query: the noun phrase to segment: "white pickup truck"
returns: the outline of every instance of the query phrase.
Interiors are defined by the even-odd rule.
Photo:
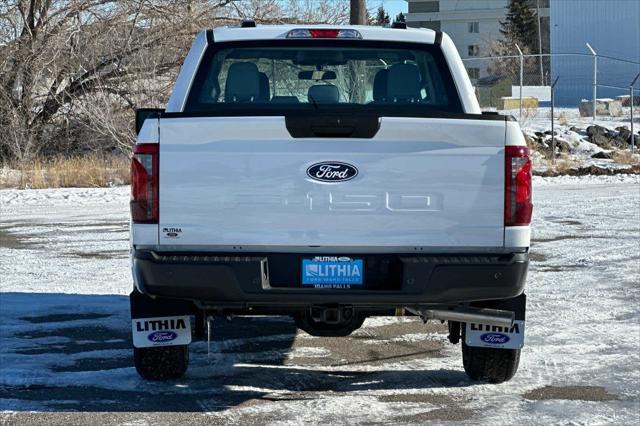
[[[136,119],[138,138],[132,159],[131,252],[135,288],[130,296],[135,365],[140,375],[149,380],[175,379],[187,371],[191,338],[204,338],[205,323],[213,316],[258,315],[291,315],[300,329],[319,336],[345,336],[358,328],[369,315],[411,315],[448,322],[450,342],[461,342],[464,369],[472,379],[496,383],[511,379],[516,372],[524,336],[525,294],[532,208],[530,162],[525,141],[517,123],[509,117],[481,111],[459,55],[447,34],[424,29],[313,25],[259,26],[247,20],[241,26],[204,31],[196,37],[164,110],[139,109]]]

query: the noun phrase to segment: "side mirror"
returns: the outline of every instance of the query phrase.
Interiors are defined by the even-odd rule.
[[[145,120],[149,118],[158,118],[164,111],[164,109],[145,108],[136,109],[136,116],[135,125],[136,135],[139,134],[141,128]]]

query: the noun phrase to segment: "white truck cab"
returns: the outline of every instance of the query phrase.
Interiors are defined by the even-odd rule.
[[[367,316],[403,313],[448,321],[451,342],[462,340],[464,367],[471,378],[495,382],[507,381],[515,374],[524,337],[525,294],[531,215],[531,167],[525,142],[517,123],[509,117],[481,112],[459,55],[447,34],[424,29],[313,25],[259,26],[247,21],[242,26],[203,31],[194,39],[165,110],[139,110],[137,118],[138,139],[132,162],[131,236],[134,289],[130,296],[137,372],[147,379],[171,379],[186,373],[190,339],[202,337],[206,318],[216,315],[291,315],[300,329],[314,335],[343,336],[358,328]]]

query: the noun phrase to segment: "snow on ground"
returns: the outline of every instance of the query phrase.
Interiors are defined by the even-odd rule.
[[[593,124],[613,129],[617,127],[630,125],[630,109],[624,106],[622,115],[617,117],[599,115],[594,122],[592,117],[581,117],[578,108],[563,108],[555,107],[554,114],[556,119],[555,126],[574,126],[580,128],[585,128]],[[524,111],[521,126],[538,131],[550,130],[551,116],[551,107],[541,107],[536,110]],[[519,109],[507,110],[500,112],[510,114],[517,118],[519,114]],[[638,117],[638,109],[634,107],[634,125],[636,125]],[[640,129],[636,127],[636,131]]]
[[[581,188],[594,186],[614,186],[618,185],[625,186],[631,189],[636,188],[640,181],[640,175],[636,175],[620,174],[621,175],[601,176],[561,176],[550,178],[547,177],[533,176],[533,188],[534,194],[539,189],[552,186],[554,187],[560,185],[570,187],[577,186]],[[534,233],[539,231],[541,227],[536,221],[537,217],[537,208],[534,217]]]
[[[0,278],[0,291],[18,291],[36,293],[127,294],[131,287],[128,254],[128,207],[129,187],[111,188],[74,188],[31,190],[0,190]]]
[[[528,282],[527,338],[518,375],[510,382],[499,385],[476,384],[467,379],[461,367],[460,347],[448,344],[442,327],[406,318],[372,318],[350,338],[315,338],[298,331],[287,318],[237,318],[230,322],[216,320],[211,348],[201,341],[191,346],[191,366],[184,380],[170,383],[147,383],[138,378],[131,364],[127,294],[130,290],[127,221],[128,188],[0,191],[0,411],[0,419],[20,425],[32,417],[71,424],[85,424],[95,417],[54,413],[41,417],[28,411],[55,411],[115,412],[102,415],[105,422],[145,424],[196,421],[250,423],[345,423],[378,422],[413,423],[459,421],[476,424],[604,423],[631,424],[640,422],[640,180],[637,176],[534,178],[535,215],[531,267]]]
[[[586,130],[589,126],[596,125],[617,133],[616,129],[620,127],[630,128],[630,108],[624,107],[622,117],[598,116],[594,122],[592,117],[581,117],[578,108],[554,108],[556,140],[559,143],[566,143],[570,150],[563,158],[569,160],[576,167],[583,167],[594,166],[613,169],[628,168],[629,164],[620,164],[610,159],[604,159],[590,158],[594,154],[604,152],[611,153],[611,150],[607,150],[589,141]],[[532,139],[536,139],[536,133],[551,132],[551,111],[549,107],[541,107],[537,109],[523,109],[523,117],[519,119],[519,110],[500,110],[500,114],[511,115],[518,119],[524,134]],[[533,154],[534,171],[543,172],[552,167],[550,161],[537,152]],[[640,140],[640,110],[634,109],[634,131],[637,140]],[[550,147],[551,141],[550,133],[545,136],[545,141]],[[640,156],[636,156],[635,162],[640,164]]]

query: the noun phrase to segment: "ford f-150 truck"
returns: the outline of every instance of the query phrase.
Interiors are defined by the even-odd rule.
[[[315,25],[259,26],[248,20],[239,26],[204,31],[198,34],[182,66],[165,110],[139,109],[136,118],[138,137],[132,157],[131,250],[134,289],[130,296],[135,366],[141,376],[150,380],[176,379],[187,371],[191,339],[204,339],[208,321],[215,316],[289,315],[305,333],[322,336],[345,336],[359,328],[367,317],[378,315],[414,315],[426,320],[447,321],[451,343],[461,342],[464,369],[472,379],[498,383],[514,377],[524,339],[525,302],[524,287],[527,272],[531,214],[531,167],[526,144],[518,124],[510,117],[481,112],[465,68],[450,38],[442,32],[423,29]]]

